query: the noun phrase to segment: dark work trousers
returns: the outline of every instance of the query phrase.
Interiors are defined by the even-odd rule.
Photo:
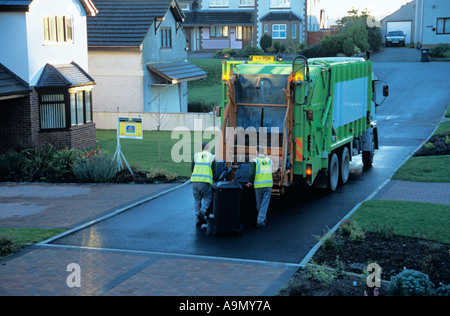
[[[256,203],[257,209],[258,211],[257,224],[261,224],[265,222],[271,196],[272,187],[267,187],[265,188],[259,188],[255,189]]]
[[[200,211],[204,214],[206,214],[212,200],[212,195],[211,186],[209,183],[201,182],[192,182],[193,188],[193,193],[195,201],[195,215],[199,215]]]

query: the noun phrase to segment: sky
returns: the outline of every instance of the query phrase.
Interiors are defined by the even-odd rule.
[[[413,0],[320,0],[320,2],[316,2],[316,5],[324,9],[329,20],[332,24],[336,20],[346,15],[349,10],[353,7],[360,11],[365,8],[369,9],[371,15],[375,16],[379,20],[392,13],[399,9],[403,5],[412,1]],[[312,2],[315,0],[311,0]]]

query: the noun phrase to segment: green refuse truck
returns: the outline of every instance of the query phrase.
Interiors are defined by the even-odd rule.
[[[377,80],[372,71],[372,63],[361,58],[320,58],[308,59],[303,56],[298,56],[291,61],[278,61],[272,56],[255,56],[247,61],[226,60],[222,62],[222,76],[223,90],[221,106],[216,109],[222,124],[219,145],[216,155],[223,161],[230,172],[229,180],[238,175],[240,167],[252,161],[258,148],[272,159],[274,184],[272,194],[279,195],[285,193],[285,188],[294,182],[303,181],[310,185],[335,191],[339,184],[345,184],[349,176],[349,165],[352,157],[361,154],[364,167],[372,167],[375,150],[378,149],[378,131],[375,118],[376,107],[381,104],[388,95],[389,88],[384,81]]]

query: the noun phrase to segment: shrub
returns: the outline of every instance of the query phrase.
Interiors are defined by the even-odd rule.
[[[293,56],[296,56],[300,54],[302,50],[303,50],[307,47],[306,46],[305,42],[303,42],[300,44],[299,44],[294,40],[289,40],[288,45],[286,49],[289,54]]]
[[[261,55],[265,52],[263,50],[257,47],[249,46],[243,50],[239,52],[239,56],[242,57],[248,57],[254,55]]]
[[[216,52],[215,56],[219,58],[223,57],[227,58],[236,56],[237,54],[235,50],[231,48],[223,48],[225,49]]]
[[[147,173],[147,178],[151,180],[155,183],[162,182],[173,182],[177,180],[178,179],[178,175],[174,173],[171,173],[165,170],[161,169],[157,169],[151,168],[148,174]]]
[[[368,40],[369,34],[368,30],[364,24],[356,24],[345,27],[338,35],[325,35],[320,44],[332,52],[339,53],[343,53],[348,56],[368,51],[370,49],[370,45]]]
[[[21,248],[15,236],[11,234],[0,234],[0,257],[9,255],[10,254],[17,252]]]
[[[265,34],[261,37],[260,42],[260,46],[262,50],[267,51],[272,45],[272,37],[270,35],[266,34]]]
[[[350,237],[349,237],[352,242],[363,242],[365,239],[365,231],[359,227],[355,222],[352,226],[353,226],[351,230]]]
[[[449,50],[450,50],[450,45],[446,44],[438,44],[430,49],[429,53],[430,57],[439,58],[445,57],[445,53]]]
[[[281,43],[279,41],[275,41],[273,45],[274,52],[276,53],[280,52],[281,47]]]
[[[312,263],[307,265],[304,268],[306,278],[316,281],[325,285],[330,285],[335,278],[335,276],[333,272],[332,273],[326,265],[318,265],[313,262]]]
[[[113,178],[117,171],[117,167],[116,162],[112,159],[111,155],[107,154],[102,150],[94,155],[89,152],[85,154],[78,157],[76,161],[73,165],[72,170],[75,176],[80,180],[84,182],[105,183],[110,182]]]
[[[50,146],[38,147],[34,148],[23,151],[27,161],[26,163],[25,170],[32,181],[44,180],[48,179],[49,175],[53,175],[53,169],[56,168],[55,163],[55,157],[56,151],[53,146],[49,145]]]
[[[315,44],[317,45],[310,46],[302,50],[300,54],[306,57],[306,58],[325,57],[332,57],[336,55],[336,52],[320,44]]]
[[[0,156],[0,181],[18,181],[22,177],[24,173],[24,169],[27,163],[25,156],[22,152],[8,152]]]
[[[443,285],[436,289],[435,295],[438,296],[450,296],[450,284],[448,285]]]
[[[368,33],[368,39],[369,49],[374,52],[375,52],[379,51],[382,47],[382,37],[381,28],[377,27],[367,27]]]
[[[388,288],[388,294],[395,296],[428,296],[434,294],[434,284],[430,281],[429,276],[425,274],[415,270],[409,270],[407,269],[398,274],[391,278]]]
[[[339,228],[343,236],[350,236],[352,228],[352,222],[348,220],[343,220],[340,225]]]

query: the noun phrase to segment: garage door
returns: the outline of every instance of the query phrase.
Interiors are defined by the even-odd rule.
[[[387,22],[387,32],[386,34],[391,31],[403,31],[403,32],[406,36],[405,40],[405,44],[407,44],[411,43],[411,36],[412,22],[410,21],[396,21],[394,22]]]

